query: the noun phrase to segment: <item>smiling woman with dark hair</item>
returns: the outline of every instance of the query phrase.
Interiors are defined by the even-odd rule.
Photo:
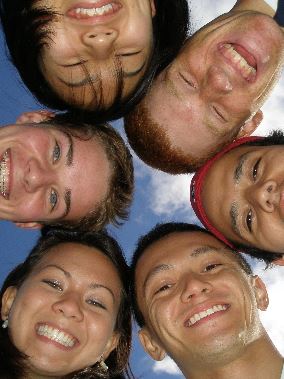
[[[127,367],[131,341],[131,316],[128,301],[128,269],[121,250],[116,241],[105,233],[81,233],[59,230],[48,230],[38,242],[24,262],[15,268],[6,278],[1,291],[1,315],[3,322],[0,332],[0,377],[5,379],[34,378],[130,378]]]
[[[43,104],[55,109],[86,109],[93,112],[95,121],[103,121],[119,118],[136,104],[144,94],[153,77],[171,61],[179,50],[186,37],[188,28],[188,8],[186,0],[118,0],[111,2],[107,0],[78,2],[71,0],[39,0],[1,0],[1,20],[11,58],[28,88]]]

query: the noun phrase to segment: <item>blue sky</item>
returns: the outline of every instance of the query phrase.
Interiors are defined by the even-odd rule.
[[[183,175],[175,177],[155,171],[145,166],[142,162],[135,158],[136,186],[135,198],[129,221],[121,229],[111,228],[112,232],[117,238],[123,247],[128,258],[130,257],[138,237],[146,232],[158,222],[177,221],[192,222],[196,220],[189,206],[189,190],[190,176]],[[1,49],[0,60],[0,103],[1,125],[12,123],[21,112],[38,109],[41,107],[31,96],[22,84],[16,72],[7,60],[4,52],[2,34],[0,38]],[[283,298],[284,282],[284,268],[277,268],[264,272],[262,264],[254,263],[255,270],[264,278],[269,290],[271,301],[269,310],[261,315],[263,321],[277,347],[284,355],[284,304],[278,300]],[[0,278],[1,282],[11,268],[17,263],[23,259],[33,245],[37,237],[37,232],[18,229],[8,222],[1,221],[0,230]],[[167,360],[157,364],[144,354],[137,340],[135,338],[133,344],[132,365],[136,378],[159,379],[177,378],[182,377],[171,361]],[[283,75],[269,100],[264,107],[265,119],[257,134],[264,134],[273,127],[278,128],[284,128],[284,77]],[[235,1],[229,0],[193,0],[194,7],[192,11],[193,24],[195,28],[229,9]],[[121,130],[121,120],[113,125]]]

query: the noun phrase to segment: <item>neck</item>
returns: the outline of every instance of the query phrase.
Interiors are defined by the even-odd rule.
[[[266,333],[261,338],[255,341],[245,348],[243,352],[229,362],[218,364],[218,362],[207,364],[205,359],[201,368],[193,367],[190,362],[187,362],[183,365],[179,365],[186,379],[228,379],[226,378],[235,379],[243,378],[258,379],[280,379],[283,365],[283,358],[273,344]]]

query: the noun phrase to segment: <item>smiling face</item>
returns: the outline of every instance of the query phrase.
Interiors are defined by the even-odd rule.
[[[155,13],[153,0],[122,0],[114,1],[104,0],[92,1],[88,0],[81,2],[74,0],[62,0],[58,1],[50,0],[41,0],[35,7],[47,7],[58,14],[50,27],[52,32],[51,37],[52,41],[43,47],[40,62],[44,76],[57,93],[68,102],[92,110],[99,102],[104,107],[109,107],[113,102],[118,91],[119,76],[121,70],[123,86],[122,98],[126,97],[132,93],[145,72],[151,53],[153,41],[152,30],[152,18]]]
[[[284,146],[241,146],[230,151],[213,164],[206,177],[202,189],[201,198],[204,209],[211,223],[229,239],[239,243],[274,252],[284,253],[284,174],[283,170],[284,158]],[[212,192],[212,188],[219,189]]]
[[[263,103],[276,80],[282,63],[284,42],[283,33],[273,19],[260,13],[244,12],[232,12],[220,17],[204,27],[188,40],[175,60],[158,76],[145,100],[150,116],[166,133],[173,147],[180,149],[183,153],[190,154],[194,157],[206,156],[210,151],[214,151],[220,144],[224,144],[233,139],[243,126],[240,135],[250,134],[262,119],[261,114],[256,112]]]
[[[193,369],[202,365],[213,365],[227,360],[239,354],[250,343],[260,337],[261,331],[257,310],[257,302],[266,293],[259,278],[251,277],[242,270],[236,257],[220,242],[210,235],[200,232],[181,232],[168,235],[147,248],[138,262],[135,275],[137,299],[140,309],[145,319],[145,326],[141,332],[140,339],[154,359],[162,359],[164,351],[168,353],[176,362],[183,372],[188,371],[188,365]],[[254,286],[257,297],[253,291]]]
[[[41,126],[29,125],[9,125],[0,129],[0,176],[1,180],[0,217],[2,219],[20,222],[28,222],[75,221],[79,220],[97,207],[105,198],[108,192],[111,170],[109,162],[101,144],[94,137],[87,140],[81,140],[46,124]]]
[[[105,359],[116,346],[118,335],[114,332],[121,296],[121,283],[117,271],[109,259],[96,249],[91,247],[73,243],[64,243],[52,248],[40,261],[17,292],[11,287],[6,291],[10,293],[8,303],[12,303],[9,314],[9,332],[13,342],[18,349],[28,355],[28,364],[30,371],[34,374],[61,376],[92,365],[101,359],[101,355]],[[5,304],[2,308],[7,312]]]

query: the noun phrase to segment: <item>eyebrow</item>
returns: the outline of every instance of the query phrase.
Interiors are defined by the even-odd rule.
[[[112,290],[108,287],[102,284],[96,283],[92,283],[89,287],[89,288],[94,289],[102,288],[106,290],[110,293],[114,303],[115,301],[115,296]]]
[[[238,164],[234,172],[234,181],[238,184],[240,181],[243,175],[243,169],[244,165],[246,162],[250,153],[248,151],[240,156]]]
[[[71,274],[63,269],[63,268],[55,264],[49,264],[45,266],[40,269],[40,271],[41,271],[47,268],[55,268],[63,272],[66,277],[70,278],[71,276]]]

